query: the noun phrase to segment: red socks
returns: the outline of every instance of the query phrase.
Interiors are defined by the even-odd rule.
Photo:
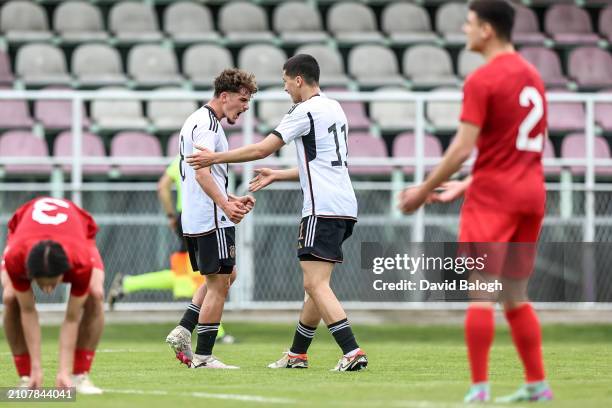
[[[488,361],[489,353],[494,337],[494,308],[469,307],[465,319],[465,339],[468,351],[468,357],[471,371],[472,383],[474,384],[488,381]]]
[[[31,371],[31,364],[30,355],[27,353],[19,355],[14,355],[13,357],[15,366],[17,370],[18,375],[21,377],[25,376],[29,376]]]
[[[525,370],[526,382],[532,382],[543,381],[545,377],[542,353],[542,338],[540,324],[536,314],[534,310],[530,304],[525,304],[516,308],[506,312],[506,318],[510,326],[513,341],[523,363]]]
[[[75,375],[87,373],[89,372],[95,355],[95,351],[82,349],[75,350],[73,366],[73,374]]]

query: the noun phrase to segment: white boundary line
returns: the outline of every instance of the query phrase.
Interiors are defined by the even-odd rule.
[[[211,393],[201,392],[184,392],[186,393],[171,392],[160,390],[148,390],[150,391],[131,389],[103,389],[104,393],[128,394],[137,395],[153,395],[176,396],[185,396],[189,397],[211,399],[230,400],[271,404],[293,404],[298,402],[295,400],[284,398],[266,397],[254,395],[230,394]]]

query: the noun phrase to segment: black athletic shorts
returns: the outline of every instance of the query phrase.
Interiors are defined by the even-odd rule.
[[[353,230],[356,220],[348,218],[340,218],[316,216],[303,217],[300,224],[298,239],[298,258],[302,261],[325,261],[335,263],[343,263],[342,243],[352,235]]]
[[[216,229],[204,235],[198,236],[185,236],[189,253],[189,257],[194,271],[199,271],[201,275],[220,274],[231,274],[235,264],[236,249],[235,246],[235,227],[228,227]]]

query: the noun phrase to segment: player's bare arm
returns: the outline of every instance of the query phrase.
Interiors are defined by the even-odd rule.
[[[469,157],[475,145],[481,128],[466,122],[462,122],[455,138],[445,153],[441,162],[432,172],[423,183],[417,186],[406,189],[400,195],[400,201],[399,208],[405,213],[410,213],[416,210],[424,203],[431,192],[452,176]]]
[[[79,325],[85,302],[88,296],[87,293],[82,296],[78,296],[70,295],[68,302],[65,317],[60,330],[59,347],[59,361],[58,370],[56,378],[56,387],[71,387],[72,383],[70,376],[72,370],[74,353],[76,348],[76,343],[78,335]]]
[[[426,202],[427,204],[438,203],[449,203],[463,196],[463,195],[471,183],[472,179],[471,174],[462,180],[453,180],[442,183],[438,188],[429,194]]]
[[[165,172],[161,177],[158,182],[157,189],[158,197],[168,218],[169,226],[173,232],[176,228],[176,214],[172,199],[172,190],[173,180]]]
[[[215,164],[226,163],[236,163],[247,162],[262,159],[272,154],[284,146],[284,142],[276,135],[270,134],[265,139],[260,142],[248,145],[232,150],[225,152],[213,152],[206,148],[198,145],[194,145],[199,151],[193,153],[187,157],[186,162],[196,170]]]
[[[23,292],[15,291],[16,296],[20,309],[20,315],[27,347],[31,360],[30,382],[28,388],[38,388],[42,386],[43,379],[43,375],[41,359],[41,334],[39,321],[37,311],[35,305],[35,300],[33,292],[31,288]]]
[[[264,188],[270,184],[277,181],[292,181],[299,180],[299,171],[297,167],[289,169],[277,170],[266,168],[256,169],[255,172],[256,176],[249,182],[249,191],[255,192]]]
[[[248,211],[244,204],[238,201],[234,201],[226,200],[223,194],[222,194],[214,180],[209,167],[208,167],[197,170],[195,177],[205,193],[217,204],[230,219],[234,223],[238,224],[248,212]]]

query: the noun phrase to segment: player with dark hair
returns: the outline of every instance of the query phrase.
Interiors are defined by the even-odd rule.
[[[101,394],[102,390],[94,386],[88,376],[104,324],[103,293],[104,267],[94,239],[98,228],[91,215],[68,200],[44,197],[29,201],[19,208],[8,223],[8,236],[2,263],[1,280],[3,288],[4,316],[4,329],[21,382],[21,386],[35,388],[42,387],[43,377],[41,362],[41,332],[31,282],[35,282],[44,293],[52,293],[59,283],[71,283],[65,318],[60,331],[59,364],[56,382],[57,387],[76,386],[76,391],[85,394]]]
[[[405,190],[400,197],[400,208],[407,213],[414,211],[425,202],[449,202],[465,193],[465,199],[461,212],[459,242],[484,246],[477,243],[495,243],[506,252],[524,242],[525,251],[534,253],[545,211],[545,188],[541,159],[547,131],[545,88],[538,71],[516,52],[511,42],[511,34],[514,18],[514,7],[505,0],[477,0],[470,3],[464,30],[467,35],[467,48],[483,55],[487,62],[468,77],[465,83],[461,121],[457,134],[440,163],[421,185]],[[528,301],[526,291],[528,279],[533,269],[533,256],[527,256],[529,262],[519,265],[509,254],[501,257],[501,266],[514,261],[515,272],[511,275],[502,275],[503,288],[502,300],[514,343],[525,369],[526,384],[514,394],[497,400],[501,402],[532,401],[544,401],[552,399],[552,393],[545,379],[542,351],[541,329],[536,313]],[[489,301],[472,301],[468,309],[465,322],[465,335],[472,378],[472,385],[465,398],[465,402],[484,402],[490,399],[490,389],[488,381],[488,358],[494,335],[494,298]],[[476,145],[478,154],[471,176],[463,181],[446,182],[468,158]],[[440,186],[446,189],[443,193],[434,192]]]
[[[254,207],[255,199],[250,196],[237,197],[227,192],[228,182],[228,165],[212,165],[195,170],[184,162],[185,156],[196,150],[196,144],[221,152],[228,150],[228,142],[220,122],[224,118],[231,124],[235,123],[240,114],[248,110],[250,98],[258,90],[253,74],[237,69],[226,69],[218,75],[214,82],[214,97],[206,104],[188,117],[181,130],[179,140],[179,172],[181,180],[182,204],[181,225],[193,271],[206,276],[206,283],[198,288],[178,325],[168,335],[166,340],[180,361],[193,368],[234,369],[238,367],[225,364],[211,354],[218,334],[225,302],[230,286],[236,277],[235,264],[236,251],[235,244],[235,226]],[[198,337],[195,355],[191,347],[191,335],[196,326]]]
[[[343,354],[334,370],[339,371],[359,371],[369,364],[366,355],[358,344],[342,307],[330,286],[331,277],[335,264],[343,262],[342,243],[351,236],[357,217],[357,203],[348,171],[347,152],[348,120],[339,103],[322,95],[319,88],[319,65],[314,57],[304,54],[298,54],[287,60],[283,67],[283,80],[294,104],[273,132],[260,142],[226,152],[217,152],[197,146],[200,151],[188,156],[187,162],[196,169],[210,165],[251,161],[267,157],[288,143],[295,141],[298,159],[298,168],[283,170],[259,169],[257,177],[251,182],[251,191],[256,191],[275,181],[300,179],[304,200],[298,239],[298,255],[304,278],[305,299],[291,349],[278,361],[270,364],[269,368],[308,368],[307,351],[319,322],[323,320],[341,349]]]

